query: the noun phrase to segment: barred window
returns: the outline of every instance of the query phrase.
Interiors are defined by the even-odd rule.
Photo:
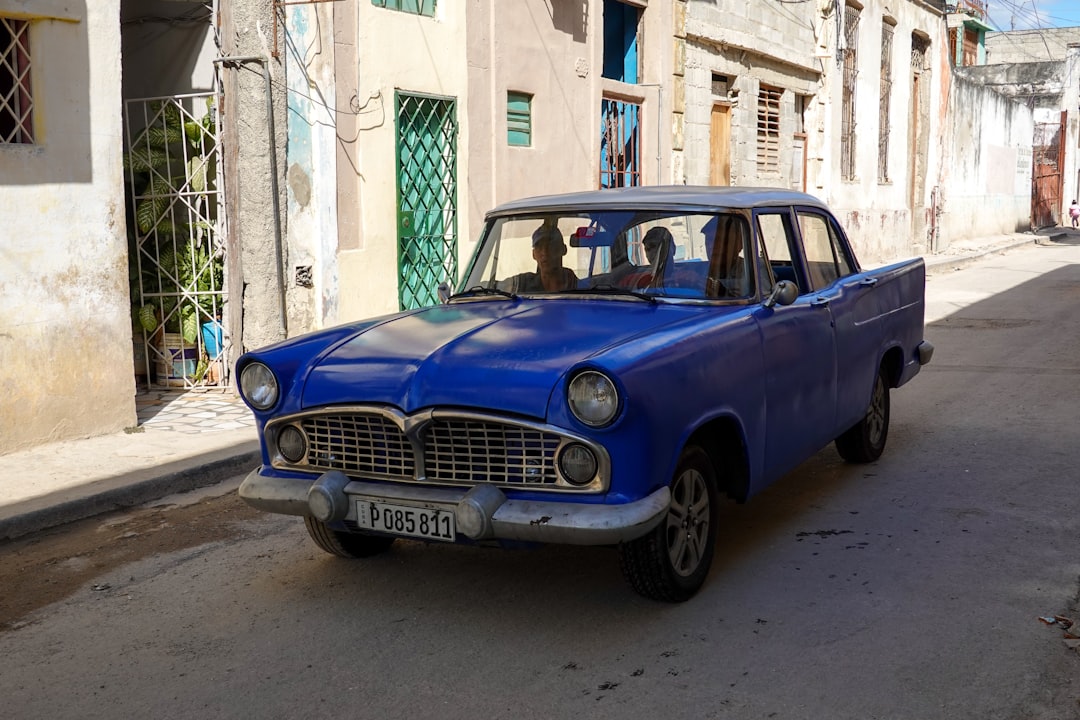
[[[757,126],[757,168],[759,172],[779,172],[780,162],[779,154],[780,146],[780,102],[783,93],[783,89],[762,84],[759,88],[758,99]]]
[[[842,55],[843,65],[841,124],[841,175],[844,180],[851,180],[855,178],[855,126],[856,81],[858,72],[857,53],[860,10],[852,6],[845,6]]]
[[[882,39],[879,106],[879,126],[878,181],[884,183],[889,181],[888,153],[889,149],[892,79],[892,45],[894,26],[887,21],[882,23]]]
[[[34,143],[32,118],[33,108],[30,69],[29,22],[0,16],[0,144],[30,144]]]

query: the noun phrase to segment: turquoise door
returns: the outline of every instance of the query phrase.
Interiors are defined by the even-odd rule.
[[[433,305],[438,302],[437,289],[442,280],[454,284],[457,279],[457,218],[456,145],[457,139],[456,100],[400,92],[395,94],[397,144],[397,218],[399,307],[404,310]]]

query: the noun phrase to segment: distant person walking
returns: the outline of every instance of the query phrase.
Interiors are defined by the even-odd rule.
[[[1069,209],[1069,213],[1072,227],[1077,228],[1080,224],[1080,204],[1074,199]]]

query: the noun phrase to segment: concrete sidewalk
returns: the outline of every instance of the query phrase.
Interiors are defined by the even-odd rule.
[[[211,485],[256,467],[260,461],[254,418],[245,405],[229,391],[183,392],[155,391],[137,395],[138,426],[129,432],[56,443],[0,456],[0,541],[28,534],[120,508],[147,503],[169,495]],[[1035,233],[1012,234],[954,243],[948,253],[925,257],[928,275],[956,270],[981,257],[1040,242],[1080,242],[1080,230],[1053,228]]]

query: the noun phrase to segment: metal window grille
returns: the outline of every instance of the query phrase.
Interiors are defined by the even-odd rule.
[[[507,101],[508,144],[514,146],[531,146],[531,96],[527,94],[514,92],[508,92]]]
[[[457,241],[457,135],[456,102],[452,99],[401,93],[396,93],[397,125],[398,239],[399,307],[403,310],[438,304],[438,286],[442,281],[456,283],[458,270]]]
[[[372,5],[403,12],[427,16],[434,16],[436,4],[436,0],[372,0]]]
[[[856,104],[856,81],[858,72],[857,63],[858,30],[860,11],[853,6],[846,6],[844,20],[843,77],[841,131],[841,177],[847,180],[854,179],[856,166],[855,158]]]
[[[912,45],[911,52],[911,68],[917,72],[921,72],[926,66],[926,58],[929,47],[929,40],[913,33],[911,40]]]
[[[599,186],[603,188],[637,186],[641,184],[641,139],[640,135],[641,121],[641,105],[609,99],[603,99],[601,105],[601,160]]]
[[[33,102],[30,69],[30,22],[0,16],[0,144],[30,144],[34,143],[33,126]]]
[[[894,30],[893,26],[887,23],[882,24],[882,41],[880,87],[879,118],[878,177],[878,182],[889,182],[889,166],[888,162],[890,127],[890,117],[892,82],[892,45]]]
[[[758,97],[757,120],[757,168],[759,172],[770,173],[779,172],[780,162],[780,104],[783,89],[762,84],[759,88]]]

